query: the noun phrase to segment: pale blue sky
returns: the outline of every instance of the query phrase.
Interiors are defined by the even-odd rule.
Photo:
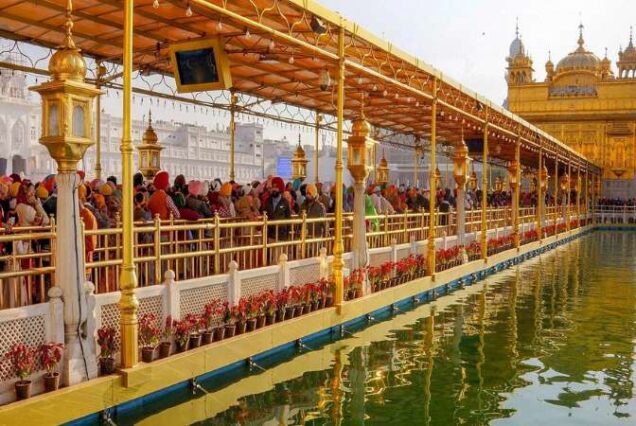
[[[579,20],[583,21],[586,47],[602,58],[607,46],[609,58],[615,63],[620,44],[624,47],[628,44],[630,24],[636,26],[636,0],[526,0],[445,0],[437,1],[415,0],[320,0],[322,4],[363,25],[366,29],[384,37],[401,48],[413,54],[498,104],[502,103],[506,95],[504,76],[507,52],[515,31],[515,17],[519,17],[519,24],[522,40],[534,60],[535,78],[542,81],[545,76],[545,64],[550,49],[554,63],[576,48]]]

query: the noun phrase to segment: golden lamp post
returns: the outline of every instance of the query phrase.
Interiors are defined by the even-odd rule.
[[[457,187],[457,196],[456,200],[457,212],[457,226],[458,244],[462,246],[464,245],[465,230],[465,190],[468,172],[468,149],[463,139],[459,141],[455,148],[453,158],[453,174]]]
[[[163,147],[159,144],[157,135],[152,126],[152,119],[151,112],[149,112],[149,121],[148,126],[143,136],[141,144],[137,147],[139,158],[139,169],[146,179],[152,179],[160,169],[160,158]]]
[[[382,157],[376,169],[375,182],[380,185],[384,185],[388,183],[389,179],[389,170],[388,163],[386,159],[383,151]]]
[[[354,180],[353,232],[353,268],[355,269],[367,266],[368,252],[366,235],[365,212],[365,192],[366,182],[372,167],[375,141],[369,137],[370,126],[362,113],[359,118],[353,121],[352,128],[352,133],[347,140],[347,167]]]
[[[56,282],[59,288],[54,287],[49,291],[61,292],[64,302],[65,350],[62,378],[64,385],[73,384],[96,376],[97,372],[92,336],[82,336],[80,324],[87,322],[87,307],[85,295],[85,264],[79,210],[77,165],[93,142],[91,133],[93,112],[93,100],[100,92],[96,87],[85,82],[86,64],[72,37],[72,2],[68,0],[66,7],[65,38],[63,44],[50,59],[48,65],[50,80],[30,89],[40,94],[42,102],[42,135],[39,142],[46,147],[51,156],[57,163],[58,173],[56,177],[57,191],[57,229],[55,242],[57,253],[68,253],[68,256],[58,257],[55,272]]]
[[[303,182],[306,177],[306,170],[308,161],[304,150],[301,145],[301,137],[299,133],[298,140],[298,144],[291,161],[292,171],[292,180],[299,179]]]

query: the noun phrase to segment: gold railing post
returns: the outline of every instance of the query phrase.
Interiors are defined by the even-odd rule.
[[[555,235],[558,234],[558,223],[560,212],[562,212],[562,207],[563,203],[559,204],[559,190],[560,184],[559,180],[558,159],[558,155],[555,156],[554,179],[554,194],[555,192],[554,199],[554,204],[553,208],[554,214],[554,225]],[[551,216],[549,212],[545,214],[549,217]]]
[[[155,263],[155,271],[154,275],[155,279],[155,284],[158,284],[162,282],[161,269],[161,235],[160,228],[161,222],[160,217],[157,213],[154,218],[154,241]]]
[[[214,265],[215,274],[220,274],[220,241],[221,237],[220,232],[220,217],[217,211],[214,217],[214,248],[215,252]],[[263,238],[266,239],[266,235],[265,232]],[[267,265],[262,265],[265,266]]]
[[[516,174],[515,179],[515,184],[513,198],[513,225],[514,244],[517,249],[520,247],[519,222],[521,212],[520,205],[521,174],[520,152],[521,150],[521,137],[519,132],[517,136],[515,148],[515,156],[516,170],[512,170]]]
[[[345,32],[342,21],[340,24],[338,38],[338,62],[337,85],[337,138],[336,161],[335,169],[336,173],[335,182],[336,187],[335,196],[335,233],[333,255],[333,270],[335,285],[335,293],[334,302],[337,311],[340,315],[343,301],[344,283],[343,269],[344,265],[342,257],[344,251],[342,223],[343,221],[343,216],[342,212],[343,208],[343,165],[342,161],[343,153],[344,91],[345,77]]]
[[[301,226],[301,259],[305,259],[306,255],[306,249],[307,227],[307,215],[305,210],[303,210],[301,214],[301,221],[302,219]]]
[[[481,202],[482,206],[481,217],[481,233],[480,237],[481,255],[482,259],[487,260],[488,255],[487,236],[487,222],[488,208],[487,204],[488,182],[488,172],[489,168],[488,163],[488,134],[489,124],[487,120],[484,124],[483,139],[482,172],[482,198]]]
[[[542,223],[543,207],[544,203],[543,188],[543,166],[544,168],[543,159],[543,150],[542,145],[540,145],[539,156],[539,167],[537,175],[537,198],[536,221],[536,226],[538,238],[540,242],[543,238]]]
[[[438,82],[437,78],[433,78],[433,96],[431,108],[431,152],[429,180],[430,193],[429,208],[429,229],[427,259],[427,271],[430,276],[434,278],[436,267],[436,218],[435,210],[436,208],[436,189],[437,185],[436,178],[436,139],[437,101]]]
[[[138,324],[137,313],[139,304],[135,292],[137,285],[137,279],[134,261],[133,246],[134,242],[133,227],[133,202],[132,185],[133,163],[133,150],[131,130],[132,114],[131,108],[132,100],[133,41],[133,28],[134,0],[124,0],[124,15],[123,78],[123,128],[121,148],[122,164],[122,202],[123,222],[122,226],[123,240],[123,253],[120,280],[121,297],[119,303],[120,312],[121,350],[121,364],[123,368],[133,368],[138,362]]]
[[[566,223],[566,231],[569,231],[571,226],[570,225],[570,217],[571,205],[570,207],[571,199],[571,160],[568,160],[568,184],[566,190],[566,215],[565,219]]]
[[[100,180],[102,175],[101,156],[101,89],[96,98],[96,114],[95,135],[96,139],[95,164],[95,177]],[[96,87],[100,90],[102,79],[107,69],[102,64],[101,60],[96,61]]]
[[[268,263],[268,217],[266,212],[263,212],[263,223],[262,236],[263,240],[262,255],[262,266],[269,266]]]

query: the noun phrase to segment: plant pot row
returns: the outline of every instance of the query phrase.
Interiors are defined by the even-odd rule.
[[[287,320],[333,305],[333,298],[330,297],[309,303],[293,306],[288,306],[283,310],[279,310],[275,313],[268,315],[262,315],[242,321],[220,325],[204,331],[191,333],[187,339],[179,340],[175,340],[174,347],[176,353],[180,353],[226,339],[254,331],[273,324]],[[159,359],[165,358],[171,355],[173,343],[166,341],[159,343],[158,347],[146,347],[142,348],[142,361],[148,363],[152,362],[156,358],[157,354]],[[100,370],[104,374],[112,374],[114,371],[114,361],[111,357],[113,367]]]
[[[32,380],[20,380],[15,383],[16,398],[18,401],[27,399],[31,397],[32,391]],[[44,389],[44,393],[54,391],[58,389],[60,384],[60,374],[57,372],[48,372],[43,375]]]

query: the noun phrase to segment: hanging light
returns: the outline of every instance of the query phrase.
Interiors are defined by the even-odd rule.
[[[289,57],[288,62],[290,65],[294,64],[295,60],[294,56],[293,55]]]
[[[153,0],[153,4],[152,5],[154,9],[158,9],[159,7],[159,1],[157,0]]]
[[[187,17],[191,17],[193,15],[193,11],[192,10],[189,2],[188,1],[185,14]]]
[[[247,29],[246,27],[245,33],[244,35],[246,39],[250,39],[251,38],[251,34],[248,27]]]
[[[320,74],[319,78],[319,82],[321,90],[325,91],[326,90],[331,86],[331,78],[327,69],[324,69]]]
[[[217,29],[218,31],[222,31],[223,29],[223,25],[220,19],[217,24]]]
[[[382,157],[376,169],[375,180],[377,185],[382,185],[386,184],[389,180],[389,170],[388,163],[385,157],[384,151],[383,149]]]
[[[388,91],[385,89],[383,92],[383,96],[386,97],[388,95]]]
[[[268,46],[268,48],[270,51],[275,49],[275,41],[273,40],[271,40]]]

